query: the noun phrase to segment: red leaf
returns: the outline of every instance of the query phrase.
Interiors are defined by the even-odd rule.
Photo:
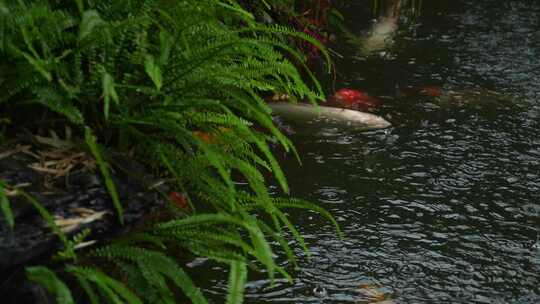
[[[189,209],[189,205],[187,201],[187,199],[185,195],[177,192],[175,191],[173,191],[169,193],[169,198],[174,204],[183,209]]]

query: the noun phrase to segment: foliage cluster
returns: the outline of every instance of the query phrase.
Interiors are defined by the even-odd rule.
[[[59,303],[74,303],[72,293],[64,282],[76,281],[90,302],[166,303],[175,303],[173,291],[180,290],[194,303],[206,303],[205,298],[171,254],[173,248],[180,248],[231,266],[227,303],[241,303],[247,268],[266,271],[272,280],[277,272],[289,277],[285,270],[276,265],[269,238],[274,239],[291,261],[295,261],[292,249],[282,235],[284,226],[292,233],[300,247],[306,248],[300,235],[283,210],[287,208],[311,209],[321,213],[335,223],[327,212],[307,202],[292,199],[272,198],[267,191],[264,171],[272,173],[284,192],[288,192],[287,181],[270,149],[270,144],[278,144],[287,151],[294,151],[292,144],[274,125],[263,96],[278,91],[315,102],[324,98],[321,88],[305,64],[305,56],[289,43],[293,40],[305,41],[323,50],[321,43],[309,35],[277,24],[263,24],[235,0],[104,0],[100,1],[86,0],[7,0],[0,3],[0,108],[14,120],[34,121],[45,120],[50,128],[69,123],[86,142],[88,149],[95,157],[121,221],[123,208],[109,174],[108,148],[130,151],[163,174],[174,178],[176,190],[188,193],[187,199],[191,210],[187,216],[156,224],[145,231],[81,255],[76,250],[87,234],[79,235],[72,240],[62,235],[48,214],[30,195],[0,183],[0,201],[3,213],[12,228],[17,229],[11,215],[7,191],[23,196],[37,209],[65,245],[58,254],[63,267],[54,271],[42,266],[27,267],[28,276],[54,295]],[[95,260],[107,261],[105,270],[97,266]],[[303,82],[302,73],[309,76],[310,84]]]
[[[344,19],[340,12],[333,7],[330,0],[305,0],[301,1],[295,0],[277,0],[267,3],[263,0],[264,5],[253,5],[253,10],[263,22],[270,23],[275,22],[288,24],[298,31],[310,36],[326,46],[329,42],[330,38],[330,33],[341,32],[348,32],[344,25]],[[308,56],[308,61],[312,66],[314,62],[321,60],[321,50],[315,45],[302,41],[297,41],[297,47]]]

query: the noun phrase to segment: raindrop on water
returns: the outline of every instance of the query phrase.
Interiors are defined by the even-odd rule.
[[[328,295],[327,290],[323,287],[318,286],[313,289],[313,294],[318,297],[323,298],[327,296]]]

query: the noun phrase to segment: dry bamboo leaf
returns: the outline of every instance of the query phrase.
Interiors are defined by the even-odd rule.
[[[86,224],[102,219],[104,215],[108,213],[108,211],[103,211],[99,212],[95,212],[89,216],[83,217],[77,217],[67,218],[57,217],[54,222],[58,226],[59,226],[62,232],[67,233],[71,232],[75,230],[82,225]]]
[[[93,210],[88,208],[82,207],[76,207],[69,210],[75,213],[77,213],[83,216],[86,215],[92,214],[96,212],[96,211]]]
[[[43,167],[36,164],[30,164],[32,165],[28,165],[28,167],[36,171],[46,173],[57,175],[60,171],[58,170],[46,167]]]
[[[8,157],[21,152],[26,151],[31,148],[30,147],[29,145],[17,145],[14,149],[8,150],[0,153],[0,160]]]
[[[74,247],[75,251],[76,250],[87,247],[94,245],[94,244],[98,242],[96,240],[92,240],[90,241],[82,242],[78,244],[75,246]]]
[[[38,143],[50,146],[56,148],[71,148],[75,146],[75,144],[69,141],[63,140],[59,138],[56,136],[48,137],[44,137],[36,135],[34,137]]]

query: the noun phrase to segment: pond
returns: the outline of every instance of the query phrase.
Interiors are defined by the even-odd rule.
[[[361,54],[357,45],[348,42],[334,48],[345,57],[337,61],[338,79],[336,87],[358,88],[380,97],[385,105],[376,111],[394,124],[390,129],[360,133],[323,127],[309,134],[299,132],[292,136],[303,161],[302,166],[287,157],[283,162],[294,195],[316,202],[333,213],[342,227],[346,237],[340,241],[331,225],[312,213],[291,213],[292,217],[307,241],[312,254],[311,260],[302,260],[300,269],[292,272],[296,279],[292,285],[280,279],[272,288],[265,277],[248,282],[246,303],[540,303],[540,101],[540,2],[484,0],[479,1],[425,1],[421,14],[413,22],[400,24],[392,48],[375,52],[367,57]],[[450,91],[497,92],[474,101],[461,103],[443,102],[427,95],[403,96],[396,92],[405,87],[434,86]],[[366,26],[366,1],[348,1],[344,11],[351,28],[361,30]],[[224,294],[227,283],[224,277],[212,282],[206,289],[209,293]],[[492,102],[495,96],[508,96],[505,102]]]

